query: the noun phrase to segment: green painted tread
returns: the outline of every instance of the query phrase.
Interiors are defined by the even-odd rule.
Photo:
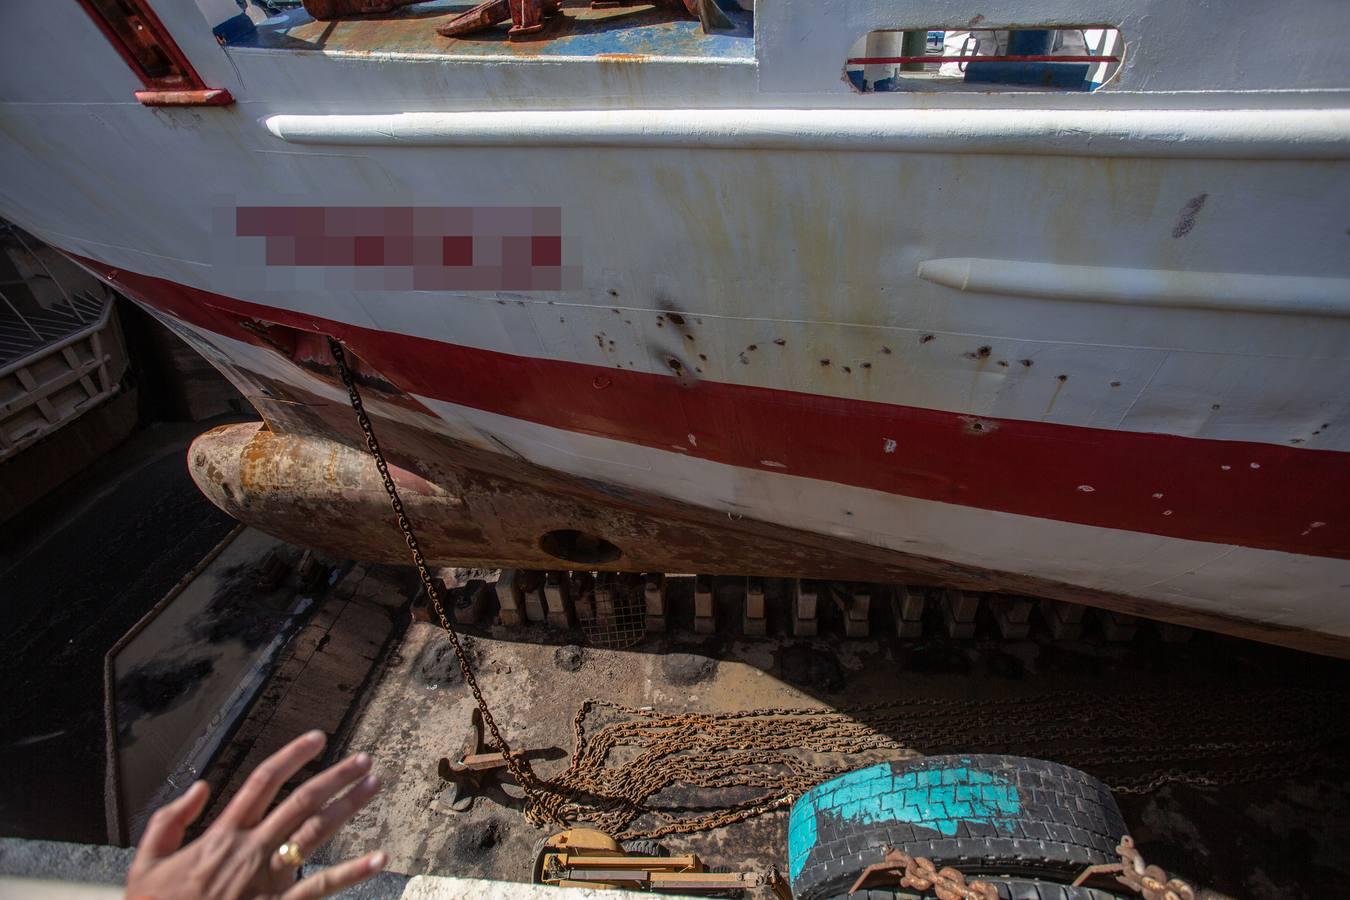
[[[881,764],[823,782],[795,802],[789,824],[789,868],[793,893],[797,900],[819,900],[846,893],[864,867],[882,860],[887,846],[932,859],[938,866],[953,866],[968,875],[1005,876],[1008,885],[1031,884],[1008,896],[1009,900],[1050,900],[1095,900],[1106,893],[1056,892],[1054,882],[1069,882],[1088,865],[1118,861],[1115,849],[1127,828],[1108,787],[1095,777],[1060,764],[1020,757],[975,754],[939,756]],[[971,812],[968,800],[972,794],[999,798]],[[794,872],[794,856],[801,870]]]

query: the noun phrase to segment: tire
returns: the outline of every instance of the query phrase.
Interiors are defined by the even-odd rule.
[[[647,839],[638,839],[622,842],[621,846],[626,855],[645,857],[669,857],[669,850],[655,840]]]
[[[1121,900],[1122,896],[1132,897],[1092,888],[1076,887],[1048,882],[1000,879],[988,879],[995,887],[1001,900]],[[908,890],[893,890],[867,889],[851,895],[844,893],[831,900],[894,900],[919,896],[928,897],[932,894],[920,895]]]
[[[1045,879],[1046,900],[1056,896],[1048,891],[1056,881],[1069,882],[1088,865],[1118,861],[1115,848],[1127,829],[1109,789],[1102,782],[1078,770],[1046,761],[999,755],[950,755],[879,764],[837,777],[814,787],[793,804],[788,827],[788,872],[795,899],[814,900],[845,894],[865,867],[883,860],[887,846],[930,859],[939,866],[953,866],[966,875],[1004,876],[1012,883]],[[1035,899],[1036,894],[1009,894],[1012,900]]]
[[[716,891],[706,892],[700,895],[712,898],[724,898],[724,900],[736,900],[736,898],[742,898],[745,894],[745,890],[727,890],[723,891]],[[715,865],[707,868],[706,871],[719,874],[729,874],[733,871],[730,867],[723,865]]]

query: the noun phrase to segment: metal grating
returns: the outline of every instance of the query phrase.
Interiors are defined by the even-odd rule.
[[[0,285],[0,370],[28,357],[38,355],[47,348],[84,329],[102,322],[105,307],[112,301],[110,295],[100,298],[88,292],[72,295],[68,304],[53,309],[23,312],[9,296],[10,286]]]
[[[114,311],[114,292],[55,249],[0,220],[0,461],[11,457],[118,393],[127,365],[125,349]]]
[[[630,648],[641,642],[646,635],[646,605],[642,582],[637,575],[600,573],[593,578],[575,579],[573,583],[577,620],[591,646],[609,650]]]
[[[53,272],[56,251],[25,235],[10,223],[0,222],[0,370],[6,370],[23,359],[37,355],[83,330],[101,325],[107,307],[111,302],[111,294],[105,291],[73,289]]]

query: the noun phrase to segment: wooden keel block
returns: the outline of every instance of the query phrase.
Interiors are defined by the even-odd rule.
[[[831,582],[828,588],[829,596],[842,615],[844,622],[846,637],[868,637],[871,594],[867,589],[858,590],[855,586],[845,582]]]
[[[475,624],[481,619],[487,608],[489,598],[492,592],[489,585],[479,580],[449,592],[448,598],[454,620],[459,624]]]
[[[710,634],[716,632],[714,585],[712,575],[698,575],[695,580],[694,591],[695,618],[694,625],[695,634]]]
[[[666,617],[667,591],[665,575],[658,573],[648,573],[643,580],[643,585],[645,608],[645,627],[648,632],[664,632],[667,627]]]
[[[767,626],[764,584],[762,578],[746,578],[744,584],[744,598],[743,633],[747,635],[762,636],[767,633]]]
[[[1166,643],[1187,643],[1193,638],[1195,633],[1194,629],[1184,626],[1160,621],[1155,623],[1158,629],[1162,641]]]
[[[897,636],[903,638],[914,638],[921,637],[923,633],[923,619],[927,604],[927,590],[908,586],[896,586],[891,596],[891,607],[896,626]]]
[[[1099,609],[1098,616],[1106,640],[1110,642],[1123,642],[1133,639],[1138,629],[1138,619],[1132,616]]]
[[[793,623],[793,634],[797,636],[815,636],[818,632],[817,612],[818,606],[817,583],[803,580],[793,580],[790,584],[790,604]]]
[[[848,619],[866,621],[870,618],[872,594],[870,587],[863,585],[858,585],[852,589],[848,611]]]
[[[993,615],[1003,637],[1008,640],[1024,640],[1030,634],[1030,615],[1033,603],[1030,598],[998,595],[988,597]]]
[[[531,622],[545,622],[547,617],[547,608],[544,593],[544,583],[545,573],[531,570],[516,570],[516,575],[521,593],[523,614],[526,621]]]
[[[621,588],[615,583],[615,577],[607,573],[597,575],[594,592],[594,623],[599,624],[605,624],[613,621],[615,617],[615,591]]]
[[[550,572],[545,574],[542,590],[545,604],[547,621],[551,626],[562,629],[571,628],[574,623],[575,613],[572,595],[565,573]]]
[[[518,627],[525,622],[525,601],[520,570],[504,569],[494,587],[499,607],[499,621],[503,626]]]
[[[944,589],[942,596],[942,603],[945,623],[950,637],[957,639],[968,639],[973,637],[975,632],[975,620],[979,608],[980,594],[951,589]]]
[[[508,611],[521,612],[524,608],[524,597],[521,574],[517,569],[503,569],[494,587],[500,610],[504,612]]]
[[[1070,641],[1080,639],[1082,635],[1084,616],[1087,608],[1081,605],[1042,598],[1040,602],[1040,611],[1054,639],[1058,641]]]

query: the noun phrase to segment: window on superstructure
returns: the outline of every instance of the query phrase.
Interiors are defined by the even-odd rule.
[[[1110,84],[1123,61],[1124,45],[1118,29],[1102,26],[1058,27],[1050,28],[875,30],[856,41],[846,60],[845,79],[858,92],[940,91],[947,90],[985,92],[1028,91],[1093,91]]]

